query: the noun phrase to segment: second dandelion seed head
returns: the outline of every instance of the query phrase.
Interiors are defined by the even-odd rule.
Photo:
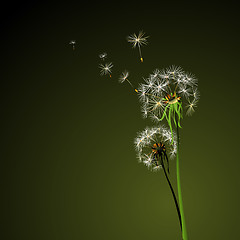
[[[157,170],[161,169],[164,162],[162,161],[167,160],[168,162],[168,155],[170,158],[174,158],[177,151],[176,136],[174,132],[173,136],[168,129],[163,126],[159,127],[146,128],[144,131],[138,133],[138,136],[136,137],[134,142],[137,153],[137,156],[140,162],[147,166],[151,170]],[[168,166],[169,168],[169,164],[167,161]]]

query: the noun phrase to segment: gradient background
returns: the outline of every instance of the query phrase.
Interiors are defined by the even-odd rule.
[[[201,98],[197,110],[193,116],[184,118],[182,123],[180,157],[181,179],[186,222],[190,240],[221,239],[240,239],[239,224],[240,220],[239,139],[239,20],[236,7],[230,2],[226,5],[200,5],[194,2],[190,5],[160,2],[156,6],[150,2],[128,3],[122,1],[109,3],[100,2],[83,5],[74,3],[51,5],[35,3],[30,5],[10,4],[5,8],[1,23],[2,35],[2,59],[1,82],[2,142],[1,159],[2,239],[52,239],[68,240],[73,239],[127,239],[150,239],[180,239],[179,225],[175,206],[163,172],[152,173],[143,165],[137,162],[133,142],[137,132],[153,124],[148,120],[142,119],[138,98],[127,84],[118,84],[118,77],[125,68],[130,71],[130,80],[136,86],[156,68],[164,68],[174,64],[195,74],[199,80],[199,87]],[[144,63],[140,63],[137,49],[132,49],[125,37],[142,29],[150,36],[148,45],[142,48]],[[104,51],[108,53],[108,60],[114,63],[112,78],[100,77],[98,65],[100,61],[98,54]],[[171,169],[172,183],[176,188],[175,161],[171,161]],[[72,50],[68,43],[73,39],[77,40],[76,51]]]

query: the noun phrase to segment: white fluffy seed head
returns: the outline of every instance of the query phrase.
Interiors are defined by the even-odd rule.
[[[156,69],[150,74],[148,78],[144,78],[144,82],[139,85],[138,91],[139,98],[144,107],[143,106],[144,112],[144,117],[150,116],[154,115],[161,119],[163,113],[166,108],[166,114],[168,114],[168,103],[166,100],[166,96],[174,96],[175,93],[176,98],[179,97],[183,107],[188,107],[187,115],[192,115],[188,113],[195,111],[191,108],[192,104],[189,109],[189,101],[194,102],[193,108],[195,108],[200,96],[199,92],[197,89],[197,79],[193,74],[184,72],[182,68],[177,66],[169,66],[171,67],[162,70]],[[177,99],[174,103],[179,101]],[[155,119],[157,117],[152,117]]]
[[[166,147],[166,151],[167,155],[171,158],[175,158],[177,148],[176,135],[174,132],[173,135],[172,135],[170,130],[163,126],[159,127],[154,127],[150,128],[148,127],[146,128],[142,131],[137,134],[137,136],[134,141],[135,148],[137,152],[137,157],[139,162],[143,162],[150,170],[157,170],[161,169],[161,165],[157,166],[154,164],[153,159],[153,155],[152,146],[157,143],[163,143]]]

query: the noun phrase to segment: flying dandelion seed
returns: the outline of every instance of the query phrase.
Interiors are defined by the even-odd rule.
[[[141,46],[143,45],[147,45],[147,38],[150,36],[145,36],[144,38],[144,34],[146,34],[142,31],[140,31],[138,35],[138,37],[135,33],[133,34],[128,36],[127,39],[128,42],[132,43],[133,48],[135,48],[137,46],[139,50],[139,53],[141,62],[143,62],[143,59],[141,51]]]
[[[132,85],[127,78],[128,78],[129,74],[130,73],[125,70],[126,71],[122,72],[122,74],[119,79],[119,82],[122,83],[126,81],[132,86]]]
[[[71,44],[74,51],[75,49],[76,41],[74,40],[72,40],[69,42],[70,46]]]
[[[130,84],[130,85],[135,91],[136,93],[137,91],[137,89],[135,89],[130,81],[128,80],[129,72],[125,70],[126,71],[122,72],[121,76],[119,78],[119,82],[122,83],[126,81]]]
[[[111,73],[112,73],[111,69],[113,66],[113,64],[111,63],[107,63],[105,64],[99,64],[99,68],[102,69],[100,71],[100,75],[107,75],[108,74],[111,78]]]
[[[104,61],[107,57],[107,53],[104,52],[104,53],[99,54],[99,58]]]

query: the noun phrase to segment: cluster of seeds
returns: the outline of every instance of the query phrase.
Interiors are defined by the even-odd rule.
[[[141,46],[147,44],[147,40],[148,36],[143,36],[146,34],[142,31],[141,30],[137,36],[134,32],[134,34],[128,36],[127,39],[128,42],[131,43],[133,48],[138,47],[140,58],[141,62],[143,62],[143,59],[141,51]],[[111,77],[112,70],[111,70],[113,66],[112,62],[108,63],[102,64],[99,64],[100,71],[100,75],[108,75]],[[129,74],[130,73],[125,70],[120,77],[119,80],[121,83],[125,81],[127,78]],[[107,53],[104,52],[104,53],[99,54],[99,58],[104,61],[107,57]],[[127,81],[131,84],[128,80]]]
[[[190,115],[196,110],[194,110],[199,99],[199,93],[197,89],[197,80],[191,73],[186,73],[179,67],[172,66],[172,67],[166,69],[160,70],[156,69],[147,79],[144,79],[145,83],[140,84],[138,89],[139,98],[142,104],[142,109],[143,117],[147,117],[149,116],[154,120],[158,122],[164,114],[167,115],[167,113],[171,108],[172,106],[181,108],[183,103],[186,110],[186,114]]]
[[[138,135],[135,139],[134,143],[137,153],[137,157],[139,161],[140,162],[144,163],[150,170],[154,170],[155,171],[161,169],[162,165],[162,159],[160,158],[164,158],[167,156],[167,152],[169,156],[170,154],[170,158],[174,158],[177,152],[177,146],[176,135],[174,134],[172,135],[170,130],[169,130],[163,126],[159,127],[155,127],[149,128],[148,127],[143,131],[138,133]]]

